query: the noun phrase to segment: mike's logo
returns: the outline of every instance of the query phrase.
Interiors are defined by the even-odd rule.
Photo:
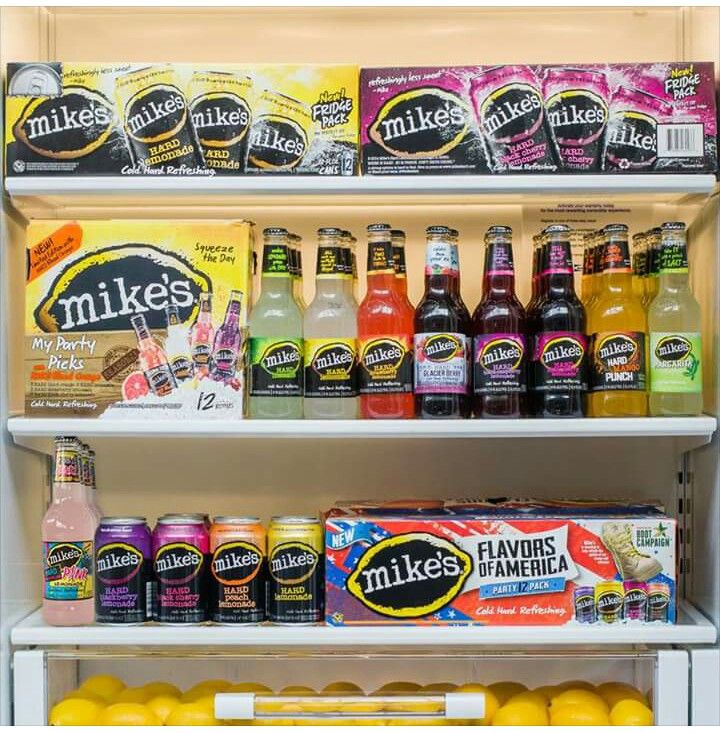
[[[119,542],[105,545],[99,548],[96,555],[96,572],[98,580],[107,585],[124,585],[137,575],[141,568],[144,559],[141,551],[129,544]]]
[[[214,578],[223,585],[244,585],[250,582],[260,573],[263,562],[263,556],[258,548],[253,544],[241,541],[237,541],[221,545],[214,552],[211,563],[211,571]]]
[[[204,560],[203,553],[196,547],[186,543],[179,542],[162,546],[156,553],[154,564],[155,575],[160,583],[170,585],[181,585],[187,583],[201,572]]]
[[[354,570],[347,579],[346,589],[365,606],[378,614],[394,618],[419,618],[434,613],[448,604],[460,593],[466,580],[472,571],[471,556],[447,540],[427,533],[415,532],[395,536],[381,541],[369,548],[360,558]]]
[[[480,107],[479,115],[482,128],[486,135],[497,143],[513,143],[534,135],[542,127],[544,115],[542,97],[536,88],[528,84],[518,82],[505,85],[489,94]]]
[[[368,137],[392,155],[409,158],[430,158],[446,154],[462,142],[469,130],[470,109],[459,97],[451,92],[436,87],[424,87],[403,92],[386,101],[368,131]]]
[[[276,546],[271,553],[269,559],[269,570],[272,578],[282,585],[300,584],[312,576],[319,562],[320,558],[316,550],[307,544],[300,542],[290,542]]]
[[[438,334],[428,338],[425,344],[424,352],[427,359],[434,362],[445,362],[463,354],[464,350],[464,346],[459,339],[454,336],[446,334]]]
[[[125,107],[125,126],[127,134],[139,142],[149,145],[161,142],[179,134],[187,122],[188,116],[185,99],[181,91],[171,84],[157,84],[140,91],[131,98]]]
[[[295,120],[275,114],[258,117],[251,129],[248,159],[248,163],[255,168],[271,170],[289,170],[294,168],[302,161],[308,146],[308,139],[304,128]]]
[[[663,362],[681,362],[687,359],[692,351],[692,344],[686,338],[676,335],[674,336],[668,336],[661,338],[655,347],[654,353],[657,359]]]

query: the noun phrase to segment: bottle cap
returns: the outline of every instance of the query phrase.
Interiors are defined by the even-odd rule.
[[[628,232],[628,226],[624,224],[607,224],[604,228],[605,233],[610,234],[623,234]]]
[[[440,225],[434,225],[426,227],[426,235],[452,235],[452,229],[446,226]]]
[[[390,231],[391,228],[389,224],[375,223],[376,224],[371,224],[367,226],[367,232],[372,233],[385,232]]]
[[[288,236],[288,232],[285,228],[277,227],[268,227],[263,230],[263,237],[280,236]]]
[[[505,235],[512,235],[512,228],[508,226],[500,225],[494,225],[489,227],[486,233],[486,236]]]
[[[675,221],[677,222],[667,222],[663,223],[660,227],[661,231],[683,231],[687,228],[684,222]]]
[[[343,235],[343,231],[339,228],[335,227],[321,227],[317,231],[318,236],[324,236],[339,237]]]

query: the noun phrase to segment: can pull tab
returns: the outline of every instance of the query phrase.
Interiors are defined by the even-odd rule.
[[[483,693],[449,693],[438,695],[374,696],[355,695],[341,696],[269,696],[250,693],[216,693],[215,698],[215,717],[220,720],[241,720],[286,718],[352,718],[379,719],[400,717],[413,719],[482,719],[485,714],[485,697]]]

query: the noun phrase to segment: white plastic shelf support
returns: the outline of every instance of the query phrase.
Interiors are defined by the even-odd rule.
[[[15,626],[11,633],[11,642],[17,646],[90,646],[117,647],[132,646],[153,647],[202,647],[217,646],[274,649],[321,647],[326,649],[369,648],[420,648],[441,651],[448,648],[498,646],[537,647],[547,645],[574,647],[581,645],[599,646],[692,644],[714,643],[717,637],[715,626],[693,607],[682,603],[677,624],[587,624],[575,623],[563,626],[518,626],[420,627],[416,626],[336,627],[321,625],[303,627],[301,632],[293,627],[265,625],[235,627],[208,625],[175,627],[152,624],[123,627],[93,625],[81,628],[49,626],[43,622],[40,612],[35,612]]]
[[[653,693],[655,724],[665,726],[687,726],[689,722],[690,672],[688,651],[679,649],[660,649],[657,655]],[[717,696],[717,689],[713,692]]]

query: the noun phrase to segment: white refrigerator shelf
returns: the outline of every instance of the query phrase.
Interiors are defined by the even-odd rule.
[[[695,447],[709,442],[717,426],[716,418],[708,416],[673,418],[595,418],[556,420],[527,419],[521,420],[277,420],[181,420],[163,419],[153,415],[145,419],[41,418],[13,417],[8,420],[8,429],[17,444],[51,454],[53,437],[57,435],[76,435],[86,440],[163,438],[168,439],[310,439],[514,439],[592,438],[623,439],[667,438],[680,440],[684,448]]]
[[[585,645],[633,645],[710,644],[716,642],[717,634],[714,625],[692,605],[681,601],[678,624],[587,624],[574,623],[564,626],[481,626],[459,627],[381,626],[332,627],[323,625],[289,626],[258,625],[237,627],[214,625],[168,626],[153,624],[124,627],[120,626],[52,627],[43,622],[39,609],[15,626],[11,633],[12,644],[19,646],[175,646],[303,647],[343,648],[348,647],[412,647],[435,648],[508,645],[531,646],[554,645],[566,646]]]

